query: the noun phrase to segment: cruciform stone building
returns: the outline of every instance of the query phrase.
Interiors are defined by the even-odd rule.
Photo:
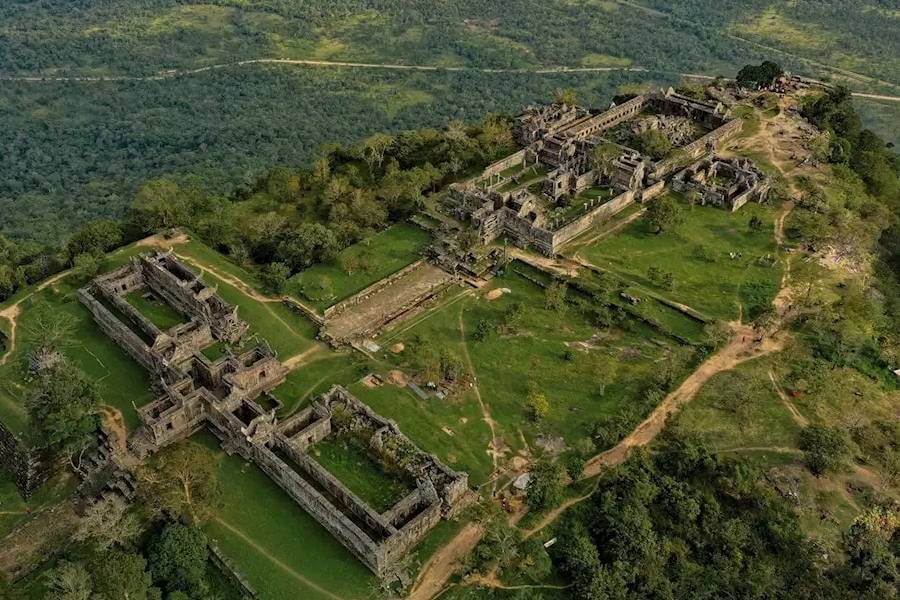
[[[141,425],[128,439],[128,449],[139,460],[206,427],[218,437],[227,453],[237,453],[261,469],[338,540],[379,576],[389,575],[399,559],[443,519],[456,514],[467,491],[467,475],[448,468],[439,459],[420,450],[402,434],[395,423],[382,417],[338,385],[309,407],[280,423],[275,413],[282,403],[269,392],[283,382],[288,371],[265,343],[235,353],[229,347],[214,361],[201,352],[215,343],[239,345],[249,326],[237,316],[237,308],[228,304],[171,253],[156,252],[135,257],[127,266],[99,277],[78,292],[80,301],[90,310],[101,329],[154,375],[160,395],[155,401],[137,409]],[[412,490],[388,509],[379,512],[356,495],[308,454],[315,444],[332,435],[349,436],[399,476],[413,483]],[[189,320],[162,332],[125,298],[137,291],[167,304]]]

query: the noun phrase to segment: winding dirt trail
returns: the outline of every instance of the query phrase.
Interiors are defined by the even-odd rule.
[[[282,360],[283,365],[291,371],[295,370],[301,366],[313,361],[308,358],[326,350],[325,344],[317,343],[315,345],[300,353],[290,357],[283,361]]]
[[[67,270],[59,273],[46,280],[40,284],[33,290],[12,304],[0,311],[0,316],[8,321],[10,325],[8,340],[8,346],[4,354],[0,359],[0,366],[5,365],[15,350],[17,338],[17,321],[21,313],[20,305],[34,295],[68,275],[71,271]]]
[[[629,73],[660,74],[707,81],[716,80],[719,76],[637,66],[580,67],[560,66],[521,68],[495,68],[393,63],[377,63],[311,59],[257,58],[222,63],[189,69],[172,69],[145,76],[90,76],[14,75],[0,76],[0,81],[31,83],[71,82],[78,83],[150,82],[181,78],[221,70],[258,65],[282,65],[302,67],[391,71],[454,73],[510,74],[544,76],[578,73]],[[838,73],[855,81],[900,89],[900,85],[815,61],[732,34],[727,35],[732,39],[773,52],[792,57],[818,69]],[[900,96],[853,92],[852,95],[862,98],[900,102]],[[628,2],[617,0],[619,4],[646,11],[657,16],[673,18],[669,15]]]
[[[524,531],[524,539],[528,539],[558,519],[560,515],[573,506],[591,497],[596,489],[596,485],[591,491],[584,495],[579,497],[568,499],[559,506],[549,513],[536,524],[530,528]]]
[[[648,445],[665,427],[667,418],[676,412],[685,404],[694,398],[702,386],[716,374],[733,368],[739,364],[779,350],[783,347],[785,336],[781,335],[759,337],[754,329],[748,325],[733,323],[733,335],[726,345],[705,361],[672,392],[662,402],[634,431],[612,448],[597,455],[587,462],[583,476],[590,477],[598,475],[605,470],[625,462],[632,448]]]
[[[447,544],[437,551],[422,568],[408,600],[430,600],[439,594],[444,588],[454,571],[456,566],[460,560],[473,551],[484,533],[484,527],[480,523],[470,522]]]
[[[768,330],[757,330],[750,326],[739,322],[732,323],[732,336],[724,346],[706,360],[672,392],[668,394],[659,406],[625,438],[612,448],[593,457],[586,464],[582,478],[589,478],[624,462],[633,448],[649,444],[665,427],[668,417],[694,398],[703,385],[714,375],[743,363],[782,350],[789,336],[783,328],[792,317],[789,261],[786,261],[785,273],[781,281],[782,286],[773,302],[777,316]],[[437,552],[421,570],[409,600],[429,600],[442,591],[459,561],[474,549],[484,532],[483,526],[471,522],[452,540]],[[546,516],[537,524],[525,532],[526,537],[530,537],[557,520],[568,508],[589,498],[591,493],[581,497],[570,499]],[[784,241],[784,223],[794,204],[787,201],[773,227],[773,235],[781,247]]]

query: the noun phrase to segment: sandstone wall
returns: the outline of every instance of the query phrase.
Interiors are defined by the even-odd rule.
[[[630,190],[597,207],[566,225],[553,232],[553,240],[554,254],[566,243],[601,220],[611,217],[629,205],[634,201],[635,193]]]
[[[511,167],[525,162],[526,150],[523,149],[486,167],[482,173],[482,177],[489,177],[493,175],[498,174]]]
[[[662,194],[665,189],[666,181],[661,180],[643,189],[640,194],[640,202],[644,203]]]
[[[78,290],[79,301],[90,311],[101,330],[121,347],[140,364],[151,372],[156,372],[156,365],[149,348],[138,335],[133,332],[94,297],[87,288]]]
[[[24,445],[19,438],[0,421],[0,469],[6,471],[13,480],[22,496],[27,499],[57,471],[58,463],[50,458]]]
[[[583,139],[611,128],[617,125],[623,121],[637,114],[642,110],[648,99],[648,95],[639,95],[634,98],[592,117],[588,120],[580,123],[574,127],[564,130],[567,135],[571,133],[575,135],[578,139]]]

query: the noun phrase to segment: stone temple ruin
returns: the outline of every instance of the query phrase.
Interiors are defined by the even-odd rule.
[[[710,204],[734,212],[750,201],[763,202],[767,199],[771,186],[770,180],[748,159],[729,159],[716,157],[702,159],[672,177],[671,186],[674,191],[684,193],[697,193],[701,204]]]
[[[213,288],[207,286],[171,253],[142,254],[121,269],[99,277],[78,292],[80,301],[90,310],[101,329],[154,375],[160,397],[137,410],[141,425],[128,439],[128,451],[139,460],[206,427],[218,437],[226,451],[253,462],[379,577],[389,575],[397,560],[421,540],[439,520],[454,515],[467,491],[467,475],[448,468],[434,456],[421,451],[400,432],[396,424],[380,416],[338,385],[309,407],[281,423],[275,415],[281,403],[269,392],[282,383],[288,371],[264,343],[235,353],[229,345],[239,345],[249,326],[237,316],[237,308],[225,303]],[[413,490],[386,511],[377,512],[309,456],[310,448],[336,431],[364,439],[367,449],[415,485]],[[163,332],[124,298],[135,292],[150,294],[189,320]],[[224,355],[212,361],[202,351],[217,343],[225,345]]]
[[[671,175],[686,162],[710,155],[724,147],[741,128],[741,120],[730,118],[723,104],[696,100],[669,90],[643,94],[598,113],[566,105],[529,107],[515,121],[514,135],[523,149],[489,166],[475,179],[451,186],[450,196],[456,218],[470,222],[475,228],[482,243],[489,243],[501,236],[507,236],[514,244],[535,249],[547,255],[556,254],[563,245],[596,223],[610,217],[635,202],[646,202],[661,193]],[[657,161],[626,145],[634,136],[649,129],[659,129],[678,150]],[[592,164],[591,153],[600,144],[615,146],[621,152],[603,172]],[[747,197],[763,194],[764,180],[744,177],[742,182],[761,187]],[[593,188],[598,190],[592,195],[585,195]]]

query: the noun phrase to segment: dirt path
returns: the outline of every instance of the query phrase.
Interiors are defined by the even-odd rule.
[[[326,346],[320,343],[316,343],[315,345],[308,349],[283,361],[283,365],[291,371],[295,370],[301,366],[310,362],[309,357],[321,352],[327,350]]]
[[[596,485],[589,493],[579,497],[568,499],[544,517],[534,526],[524,531],[524,539],[528,539],[558,519],[560,515],[573,506],[591,497],[596,489]]]
[[[776,393],[779,397],[784,405],[791,415],[796,424],[802,427],[805,427],[809,425],[808,419],[802,415],[794,404],[778,383],[775,377],[774,372],[770,370],[768,374],[770,380]]]
[[[453,573],[458,562],[473,551],[483,535],[484,529],[482,525],[478,523],[470,522],[447,544],[437,551],[423,567],[410,595],[407,600],[430,600],[440,593]]]
[[[695,397],[700,388],[712,377],[720,372],[731,369],[742,363],[781,349],[784,341],[783,336],[766,337],[757,342],[753,328],[740,324],[733,324],[734,333],[728,343],[705,361],[672,392],[663,401],[634,431],[612,448],[590,459],[585,467],[584,477],[598,476],[602,471],[620,464],[626,460],[632,448],[649,444],[664,428],[668,417],[676,412],[685,404]]]
[[[547,589],[559,590],[571,588],[573,584],[561,585],[530,585],[526,584],[520,585],[505,585],[493,574],[485,576],[477,576],[473,577],[467,581],[466,585],[476,585],[498,589],[509,590],[534,589]]]
[[[99,409],[104,426],[111,435],[111,442],[114,448],[119,452],[124,454],[128,452],[127,446],[128,432],[121,411],[109,405],[102,405]]]
[[[838,73],[852,79],[869,83],[875,83],[886,86],[900,89],[900,85],[856,72],[826,64],[782,49],[757,42],[731,33],[726,30],[720,33],[725,37],[764,50],[769,53],[774,53],[789,57],[818,69]],[[631,8],[652,16],[673,21],[704,30],[711,30],[707,24],[673,14],[651,8],[629,0],[614,0],[617,4]]]
[[[549,75],[572,73],[611,73],[615,72],[657,74],[663,74],[707,81],[715,80],[719,76],[637,66],[619,67],[582,67],[560,66],[521,68],[494,68],[391,63],[376,63],[307,59],[257,58],[218,64],[192,69],[174,69],[161,71],[154,75],[142,76],[48,76],[36,75],[2,76],[0,81],[32,83],[61,82],[85,83],[159,81],[196,75],[219,70],[258,65],[282,65],[303,67],[424,72],[504,74]],[[732,34],[725,34],[732,39],[776,53],[788,56],[822,70],[839,73],[853,80],[900,89],[900,85],[815,61],[775,47],[769,46]],[[616,0],[620,4],[644,11],[655,16],[684,21],[697,27],[697,23],[622,0]],[[900,97],[853,92],[854,96],[879,100],[900,101]]]
[[[482,397],[477,380],[477,374],[469,353],[465,333],[465,328],[463,316],[463,308],[461,307],[459,312],[458,321],[460,333],[460,340],[463,356],[467,369],[471,375],[473,380],[473,389],[481,411],[483,420],[489,427],[491,434],[491,440],[488,447],[487,452],[491,458],[493,466],[493,473],[496,473],[498,469],[498,452],[495,446],[495,440],[497,439],[496,424],[492,417],[488,408]],[[496,490],[496,479],[492,484],[492,496]]]
[[[720,449],[715,450],[718,453],[745,452],[771,452],[787,454],[801,454],[802,451],[796,448],[777,446],[745,446],[741,447],[737,447]]]
[[[295,336],[303,339],[307,339],[303,334],[299,332],[289,323],[280,317],[268,304],[273,303],[281,303],[283,298],[268,297],[260,294],[250,286],[238,278],[229,275],[189,257],[176,253],[175,254],[178,258],[184,262],[191,265],[200,270],[201,277],[204,273],[209,273],[214,277],[234,287],[241,293],[254,300],[261,303],[270,316],[282,325]]]
[[[17,336],[17,320],[21,313],[20,305],[35,294],[43,290],[68,275],[71,271],[67,270],[59,273],[46,280],[40,284],[33,290],[12,304],[0,311],[0,316],[8,321],[10,325],[10,329],[8,339],[8,347],[2,357],[0,357],[0,366],[5,365],[9,358],[13,353],[15,349]]]
[[[308,579],[273,555],[265,548],[241,531],[219,517],[215,517],[213,520],[237,536],[248,545],[256,551],[292,577],[304,585],[333,600],[345,600],[345,599],[331,592]],[[298,594],[298,598],[303,597]]]

